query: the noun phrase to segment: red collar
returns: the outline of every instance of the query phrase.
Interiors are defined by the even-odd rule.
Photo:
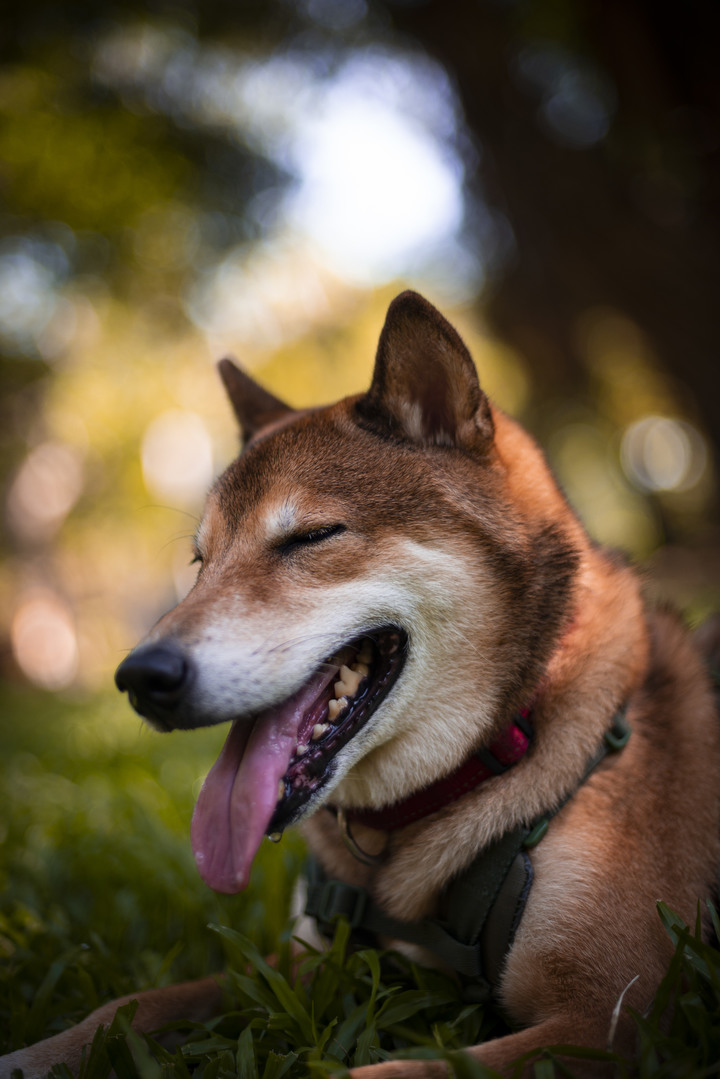
[[[518,713],[510,724],[487,749],[478,750],[452,773],[402,801],[378,810],[347,810],[344,815],[347,821],[382,831],[392,831],[413,823],[453,802],[486,780],[502,773],[521,759],[527,751],[533,733],[529,718],[529,709]]]

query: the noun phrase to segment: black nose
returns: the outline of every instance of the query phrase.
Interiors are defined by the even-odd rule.
[[[183,652],[176,645],[166,642],[142,646],[131,653],[119,666],[115,675],[115,681],[119,690],[128,693],[130,702],[135,710],[146,718],[159,720],[165,724],[181,699],[189,683],[191,667]]]

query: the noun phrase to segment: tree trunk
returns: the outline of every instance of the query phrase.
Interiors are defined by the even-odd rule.
[[[539,2],[525,6],[478,0],[447,0],[393,8],[396,27],[414,38],[456,78],[469,126],[481,150],[481,182],[484,199],[506,214],[515,235],[515,252],[501,269],[489,298],[486,312],[498,333],[528,356],[539,384],[563,382],[572,394],[588,384],[578,340],[578,320],[589,308],[608,305],[636,322],[646,335],[666,372],[690,389],[681,406],[699,418],[717,449],[720,444],[720,366],[718,362],[720,135],[720,82],[716,51],[719,5],[699,1],[670,5],[650,0],[577,0],[566,9],[561,32],[569,41],[568,49],[581,63],[588,59],[611,76],[618,96],[615,116],[607,137],[587,148],[564,145],[544,132],[538,119],[539,101],[512,73],[521,48],[541,36],[557,8]]]

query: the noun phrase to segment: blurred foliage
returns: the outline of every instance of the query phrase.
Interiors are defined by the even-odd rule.
[[[0,93],[4,105],[0,130],[0,146],[7,203],[28,222],[61,221],[71,229],[113,234],[136,225],[148,206],[165,202],[178,194],[189,173],[189,164],[167,135],[167,123],[157,116],[137,116],[112,101],[83,100],[82,93],[75,94],[71,75],[22,67],[4,72]]]
[[[217,753],[224,732],[216,730],[180,738],[161,736],[130,720],[121,701],[105,697],[72,701],[51,695],[5,690],[2,697],[3,729],[0,733],[0,793],[4,807],[0,840],[0,1026],[6,1049],[62,1029],[106,1000],[134,989],[171,983],[222,968],[222,950],[207,923],[242,924],[264,950],[271,951],[286,928],[292,880],[303,856],[299,838],[289,835],[280,849],[263,849],[253,869],[252,889],[238,897],[222,897],[210,891],[197,875],[189,844],[190,813],[203,774]]]
[[[660,362],[657,335],[603,287],[585,288],[582,311],[571,316],[571,366],[548,336],[547,319],[567,319],[563,306],[584,277],[555,280],[556,298],[542,313],[519,297],[511,333],[498,316],[519,267],[533,268],[540,254],[513,216],[512,183],[503,209],[492,177],[515,162],[516,144],[500,147],[486,111],[505,82],[526,153],[563,183],[603,155],[624,159],[624,102],[612,88],[621,76],[608,67],[606,40],[583,4],[518,3],[512,16],[490,5],[454,3],[443,18],[439,6],[275,1],[269,4],[188,3],[169,9],[122,2],[109,12],[92,4],[15,6],[13,29],[0,46],[0,184],[4,198],[0,218],[0,462],[9,476],[0,582],[0,624],[5,624],[4,670],[13,677],[21,670],[50,688],[79,678],[84,684],[104,684],[121,654],[191,580],[183,561],[202,501],[202,486],[234,453],[231,419],[206,362],[232,350],[278,394],[299,405],[323,402],[366,386],[385,304],[404,283],[425,288],[461,326],[476,357],[483,383],[494,398],[538,432],[568,494],[596,537],[644,558],[667,540],[715,549],[704,524],[714,512],[714,469],[702,429],[703,404]],[[349,91],[342,72],[363,73],[378,101],[401,102],[409,126],[425,125],[466,183],[462,233],[484,264],[478,277],[447,260],[439,279],[410,259],[401,278],[366,289],[342,279],[288,220],[286,201],[300,185],[298,141],[312,137],[307,117]],[[198,481],[185,490],[158,475],[152,459],[175,454],[184,434],[196,447]],[[466,52],[446,41],[447,23],[454,18],[483,51],[505,40],[503,65],[468,69]],[[695,619],[718,602],[712,558],[700,555],[709,570],[685,598]],[[453,98],[452,84],[394,29],[405,29],[448,64],[466,99]],[[644,130],[648,156],[671,152],[653,113]],[[65,665],[47,666],[54,635],[67,637]],[[651,475],[643,463],[655,444],[669,456]],[[653,416],[670,417],[671,425],[634,429]],[[573,241],[581,244],[585,226],[575,213]],[[26,644],[44,623],[45,644]],[[510,345],[487,328],[498,323]],[[476,299],[484,273],[489,287]]]

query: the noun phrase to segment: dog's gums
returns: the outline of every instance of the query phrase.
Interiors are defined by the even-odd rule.
[[[235,720],[219,757],[207,777],[197,802],[192,827],[192,844],[199,872],[205,881],[217,891],[232,893],[242,890],[248,882],[251,865],[264,835],[279,833],[299,816],[332,776],[334,758],[368,721],[399,677],[406,657],[407,634],[392,625],[354,639],[319,667],[312,677],[291,697],[259,715]]]

